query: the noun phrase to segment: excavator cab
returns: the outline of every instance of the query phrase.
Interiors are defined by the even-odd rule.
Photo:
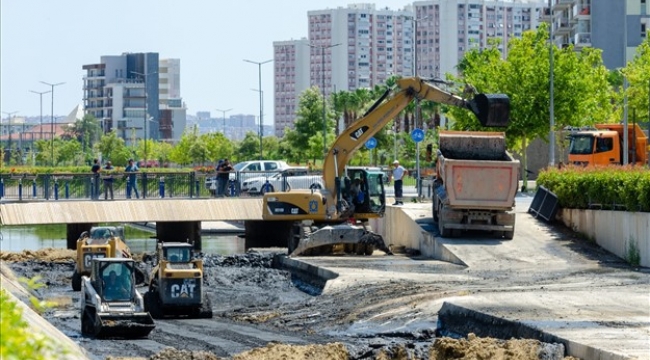
[[[347,203],[352,205],[353,213],[352,217],[358,219],[364,219],[380,217],[384,214],[385,208],[385,199],[384,180],[385,174],[378,168],[356,167],[347,167],[347,175],[342,186],[342,194]]]

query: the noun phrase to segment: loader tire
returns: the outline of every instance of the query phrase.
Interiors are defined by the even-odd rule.
[[[95,336],[95,325],[94,327],[95,319],[94,310],[90,310],[87,306],[83,311],[81,317],[81,331],[82,335],[89,336]]]
[[[200,318],[212,318],[213,316],[213,312],[211,303],[210,299],[206,296],[204,296],[204,300],[199,311],[199,315],[197,316]]]
[[[72,275],[72,282],[71,280],[72,286],[72,290],[75,291],[80,291],[81,289],[81,274],[75,269]]]
[[[374,245],[366,245],[365,248],[365,255],[367,256],[371,256],[373,253],[375,249]]]
[[[149,312],[153,319],[159,319],[163,318],[162,304],[160,302],[157,290],[152,291],[150,290],[144,294],[144,298],[145,310]]]

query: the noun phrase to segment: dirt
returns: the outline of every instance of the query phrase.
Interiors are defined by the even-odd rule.
[[[559,359],[563,357],[522,357],[539,353],[540,343],[534,341],[506,342],[495,339],[482,339],[456,340],[448,338],[435,339],[435,323],[425,321],[422,325],[390,330],[377,328],[371,324],[363,326],[367,319],[390,310],[397,305],[410,302],[414,304],[425,297],[440,296],[446,293],[441,287],[412,281],[361,283],[349,288],[322,294],[324,283],[309,282],[286,271],[272,268],[274,253],[249,252],[245,254],[226,256],[203,254],[206,288],[212,302],[215,318],[208,320],[173,319],[156,321],[156,328],[148,337],[157,346],[144,346],[137,340],[101,340],[82,337],[79,333],[78,294],[70,290],[70,277],[74,268],[74,252],[56,249],[44,249],[19,253],[0,253],[1,257],[17,275],[29,278],[39,275],[46,286],[36,291],[40,297],[54,301],[52,309],[43,316],[62,331],[80,343],[93,359],[197,359],[354,359]],[[148,270],[152,264],[144,262],[139,265]],[[138,288],[142,294],[147,288]]]

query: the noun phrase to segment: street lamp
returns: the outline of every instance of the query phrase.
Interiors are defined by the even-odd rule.
[[[12,118],[14,114],[18,113],[18,111],[15,111],[11,112],[2,112],[7,115],[8,119],[8,128],[9,126],[8,135],[8,145],[10,160],[11,158],[11,153],[12,149],[11,148],[11,141],[12,135],[11,137]],[[0,159],[3,163],[4,161],[4,159]]]
[[[322,84],[323,108],[323,154],[326,155],[327,153],[326,135],[327,131],[326,110],[326,104],[325,81],[325,60],[324,62],[325,54],[325,50],[333,47],[341,45],[341,43],[329,45],[325,45],[305,44],[313,48],[317,48],[321,49],[321,78]]]
[[[549,38],[549,51],[550,73],[550,109],[549,108],[550,116],[550,123],[549,144],[550,142],[549,151],[549,167],[553,167],[555,163],[555,154],[554,111],[554,37],[553,32],[554,24],[552,0],[548,1],[550,19]]]
[[[157,72],[155,71],[148,73],[140,73],[135,71],[131,71],[132,74],[140,76],[143,78],[144,90],[144,117],[143,115],[144,122],[143,126],[144,132],[144,168],[148,167],[147,158],[148,153],[147,148],[147,142],[148,132],[147,125],[148,121],[147,114],[147,95],[148,91],[147,86],[147,77],[151,75],[157,74]]]
[[[263,148],[262,144],[263,130],[263,94],[261,82],[261,66],[274,60],[270,59],[262,62],[258,62],[245,59],[243,61],[254,64],[258,65],[259,82],[260,104],[259,132],[260,148],[260,160],[264,159],[263,158]]]
[[[427,19],[431,16],[426,16],[418,19],[412,18],[404,18],[413,22],[413,50],[414,54],[413,59],[413,76],[417,78],[417,54],[417,30],[418,22]],[[420,143],[419,140],[416,144],[416,179],[418,196],[421,196],[420,175]],[[414,116],[415,128],[418,128],[419,124],[419,119],[420,107],[419,100],[416,96],[415,101],[415,112]]]
[[[39,91],[29,90],[31,92],[39,95],[40,99],[40,140],[43,140],[43,120],[42,101],[42,95],[48,93],[52,92],[51,91],[37,92]]]
[[[54,150],[53,152],[54,144],[54,136],[55,132],[54,127],[54,87],[57,86],[65,84],[65,82],[54,83],[50,83],[42,81],[39,81],[42,83],[46,85],[51,87],[51,166],[54,167]]]
[[[260,141],[260,152],[262,148],[262,117],[259,117],[260,124],[260,128],[259,129],[258,134]],[[252,91],[259,92],[262,99],[263,99],[263,91],[258,89],[251,89]],[[261,103],[261,107],[263,108],[263,100]]]
[[[225,127],[226,129],[225,120],[225,116],[226,112],[233,110],[232,108],[230,109],[225,110],[217,109],[214,110],[218,111],[222,112],[223,116],[222,118],[223,122],[223,133],[225,137]]]

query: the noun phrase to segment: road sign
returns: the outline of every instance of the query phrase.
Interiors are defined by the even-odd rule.
[[[371,137],[371,138],[367,140],[365,144],[366,148],[370,150],[376,148],[377,144],[377,140],[373,137]]]
[[[413,141],[417,143],[423,141],[425,136],[424,131],[420,129],[414,129],[411,133],[411,137]]]

